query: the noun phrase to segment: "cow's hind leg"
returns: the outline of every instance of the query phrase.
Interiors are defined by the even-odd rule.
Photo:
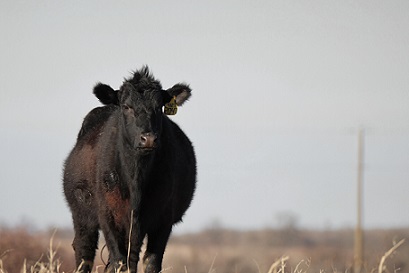
[[[172,228],[171,226],[169,227],[160,227],[157,231],[148,233],[148,239],[147,248],[143,258],[143,265],[145,273],[157,273],[161,271],[164,252],[171,232]]]
[[[73,242],[73,246],[75,253],[76,266],[80,273],[86,273],[91,272],[96,251],[98,245],[99,231],[99,225],[96,211],[92,209],[94,207],[92,197],[89,191],[77,189],[75,192],[75,201],[71,204],[73,209],[72,208],[73,221],[75,233],[75,237]]]
[[[97,247],[99,234],[97,225],[88,223],[77,223],[76,225],[74,220],[75,237],[73,243],[73,247],[75,252],[75,256],[76,264],[78,271],[82,273],[86,273],[91,272],[96,251]]]
[[[98,242],[99,234],[97,221],[90,221],[85,214],[81,219],[74,220],[75,237],[73,242],[73,246],[75,253],[76,265],[79,273],[86,273],[91,272],[92,269]]]

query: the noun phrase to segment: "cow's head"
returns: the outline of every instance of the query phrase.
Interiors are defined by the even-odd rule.
[[[164,105],[169,103],[174,97],[177,105],[181,105],[191,96],[191,90],[187,84],[177,84],[168,90],[163,90],[160,82],[154,79],[146,66],[140,70],[135,72],[132,78],[125,80],[119,91],[116,91],[107,85],[101,84],[97,84],[94,89],[94,93],[103,104],[115,104],[120,106],[121,133],[124,134],[124,138],[135,148],[141,151],[153,151],[160,143],[160,136],[162,132],[162,121],[164,117],[163,109]]]

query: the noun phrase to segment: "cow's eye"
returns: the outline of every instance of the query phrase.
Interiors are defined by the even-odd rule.
[[[122,105],[123,110],[131,110],[132,109],[129,105],[125,104]]]
[[[134,115],[134,113],[135,113],[133,108],[130,106],[126,104],[123,104],[122,106],[122,110],[125,115],[130,116]]]

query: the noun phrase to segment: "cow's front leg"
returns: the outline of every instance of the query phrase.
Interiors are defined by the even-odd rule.
[[[105,238],[106,245],[108,249],[109,255],[108,264],[106,267],[105,272],[110,273],[114,273],[119,272],[126,269],[126,230],[119,225],[119,223],[115,219],[115,215],[109,206],[101,206],[99,222]]]
[[[127,272],[127,268],[126,265],[121,262],[117,263],[108,263],[106,267],[104,272],[108,273],[112,273]]]
[[[168,227],[164,226],[160,226],[156,231],[148,233],[148,242],[146,251],[143,260],[144,273],[157,273],[161,271],[162,267],[162,262],[165,249],[173,226]]]
[[[138,215],[136,215],[135,210],[132,210],[131,213],[130,225],[128,233],[127,248],[127,262],[130,272],[137,272],[137,267],[139,260],[140,252],[143,242],[145,235],[144,229],[141,223]]]
[[[115,172],[106,173],[103,177],[104,183],[100,184],[101,188],[99,189],[103,194],[103,198],[100,198],[99,209],[100,207],[99,216],[99,220],[102,231],[103,231],[106,243],[109,253],[109,260],[105,272],[114,273],[126,270],[127,244],[128,239],[127,236],[127,230],[129,226],[129,217],[130,211],[129,200],[123,197],[123,195],[117,181],[117,176]]]
[[[105,237],[106,245],[108,249],[109,255],[108,263],[105,269],[105,273],[115,273],[127,270],[126,269],[126,250],[124,246],[125,244],[125,232],[122,232],[115,227],[116,226],[106,221],[101,223],[101,228]]]

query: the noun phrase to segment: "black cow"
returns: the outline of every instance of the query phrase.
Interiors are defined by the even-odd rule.
[[[180,106],[190,97],[191,89],[185,84],[178,84],[167,90],[162,90],[160,82],[154,79],[146,66],[125,80],[119,91],[115,91],[107,85],[99,84],[94,88],[94,93],[105,106],[93,109],[85,118],[75,146],[65,162],[64,177],[64,192],[72,214],[75,232],[73,244],[77,266],[81,272],[91,272],[97,246],[99,229],[102,229],[109,252],[109,259],[105,272],[113,272],[128,269],[132,272],[136,272],[143,240],[147,235],[147,245],[143,260],[144,272],[160,272],[163,255],[173,225],[181,220],[193,197],[196,180],[196,160],[191,142],[178,126],[165,115],[162,109],[165,104],[175,102]]]

